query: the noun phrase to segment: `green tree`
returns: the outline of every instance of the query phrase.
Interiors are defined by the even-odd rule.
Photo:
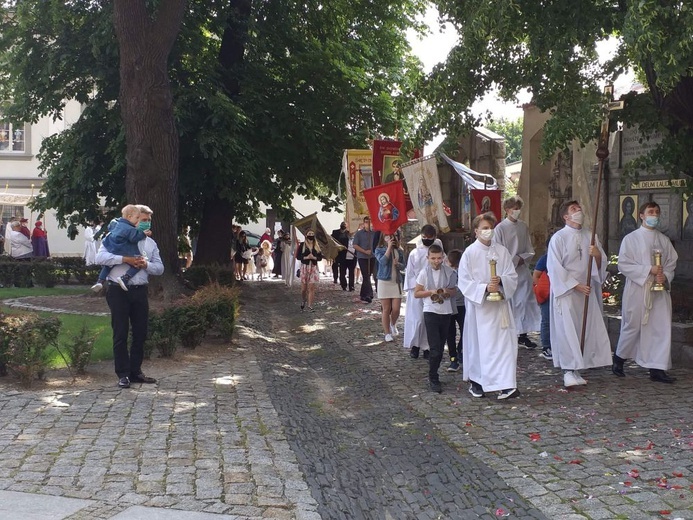
[[[505,138],[506,156],[506,163],[513,163],[522,160],[522,143],[523,121],[522,117],[512,121],[502,118],[498,120],[488,120],[483,126]]]
[[[327,5],[280,0],[273,2],[245,0],[189,1],[165,69],[157,68],[160,85],[165,71],[170,78],[175,127],[166,121],[162,139],[170,139],[174,127],[180,141],[177,180],[159,172],[158,184],[144,183],[130,187],[131,172],[153,149],[137,146],[124,119],[127,111],[118,95],[132,76],[117,65],[125,50],[119,47],[130,15],[124,15],[116,32],[119,8],[131,5],[134,15],[147,5],[149,18],[132,20],[140,45],[166,43],[172,33],[158,31],[165,4],[173,16],[180,3],[134,1],[126,2],[92,1],[27,0],[18,3],[9,17],[5,11],[0,27],[0,99],[13,100],[4,111],[17,121],[34,121],[43,115],[57,115],[67,99],[76,99],[86,106],[81,118],[67,131],[46,140],[40,155],[45,181],[40,207],[57,209],[58,216],[75,234],[77,226],[98,215],[102,196],[109,207],[117,208],[132,193],[148,199],[152,189],[162,189],[162,196],[178,201],[178,208],[154,208],[158,223],[167,218],[178,229],[187,224],[199,231],[197,262],[229,262],[231,219],[243,223],[256,216],[260,203],[270,204],[289,217],[293,193],[319,198],[328,206],[334,206],[343,148],[364,146],[371,133],[393,135],[397,128],[402,136],[412,131],[418,106],[408,88],[421,80],[420,63],[412,57],[404,34],[424,7],[423,0],[369,2],[334,0]],[[163,88],[148,98],[165,106],[169,101]],[[164,161],[171,164],[175,151],[169,142]],[[180,196],[173,195],[177,181]]]
[[[422,84],[422,96],[432,109],[423,122],[420,137],[426,139],[442,130],[453,136],[477,122],[471,115],[470,107],[475,100],[498,87],[502,99],[513,100],[520,90],[529,89],[538,108],[549,111],[553,116],[544,129],[544,155],[549,156],[575,139],[584,143],[597,136],[601,118],[602,84],[612,82],[632,67],[647,89],[644,93],[631,92],[626,97],[626,109],[615,116],[629,124],[639,124],[644,131],[662,130],[669,136],[651,158],[667,166],[674,175],[693,172],[693,39],[693,8],[686,2],[678,0],[607,1],[599,0],[556,0],[545,2],[530,0],[437,0],[442,22],[453,26],[459,33],[459,45],[451,51],[446,62],[435,68]],[[618,38],[616,54],[601,65],[598,60],[597,43],[611,37]]]

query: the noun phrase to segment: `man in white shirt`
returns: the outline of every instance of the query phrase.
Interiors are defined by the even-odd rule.
[[[33,257],[33,247],[30,239],[28,238],[20,231],[21,225],[19,221],[13,221],[11,224],[10,239],[10,256],[16,259],[27,259]]]
[[[102,244],[96,256],[96,264],[113,266],[108,275],[108,289],[106,297],[112,315],[113,343],[115,370],[119,380],[117,385],[121,388],[129,388],[132,383],[154,384],[156,380],[143,374],[141,367],[144,355],[144,341],[146,340],[149,308],[148,301],[148,275],[163,275],[164,269],[156,242],[149,237],[137,243],[142,256],[136,257],[126,257],[109,253]],[[145,231],[150,228],[152,211],[148,206],[138,205],[140,212],[138,229]],[[125,274],[130,265],[141,269],[130,280],[127,291],[122,289],[116,279]],[[129,352],[127,345],[130,328],[132,326],[132,341]]]

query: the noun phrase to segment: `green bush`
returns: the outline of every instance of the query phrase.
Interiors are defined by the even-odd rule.
[[[85,322],[79,331],[71,337],[65,345],[65,349],[69,366],[75,369],[78,374],[85,374],[93,352],[97,334],[93,333]]]
[[[35,378],[43,378],[48,367],[50,356],[47,348],[54,344],[58,336],[61,324],[58,318],[43,318],[35,314],[16,315],[4,316],[0,325],[0,346],[2,353],[0,357],[5,360],[8,370],[16,375],[25,386],[30,386]]]
[[[53,263],[45,261],[38,261],[33,263],[33,279],[36,284],[37,285],[49,288],[54,287],[57,283],[58,279],[57,270]]]
[[[217,284],[209,284],[196,292],[191,298],[191,302],[200,309],[199,316],[204,316],[207,322],[207,329],[214,330],[223,340],[230,340],[232,336],[238,311],[238,290],[235,288],[228,287]]]
[[[161,357],[172,357],[177,349],[178,341],[178,322],[177,324],[174,308],[169,308],[159,312],[152,312],[149,314],[147,339],[144,347],[145,357],[150,358],[154,350],[158,351]]]
[[[183,346],[191,349],[197,347],[201,343],[205,336],[208,328],[208,321],[202,310],[196,305],[188,303],[182,303],[167,310],[172,314],[170,319],[175,320],[178,330],[178,337]]]

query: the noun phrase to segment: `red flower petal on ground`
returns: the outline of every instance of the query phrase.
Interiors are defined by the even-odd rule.
[[[556,455],[555,454],[554,459],[558,461],[562,461],[563,460],[562,457]]]
[[[632,486],[632,482],[628,481],[623,482],[624,486],[628,487]]]
[[[630,477],[634,478],[638,478],[640,477],[639,472],[639,470],[635,469],[632,470],[628,472],[628,474]]]
[[[533,433],[529,434],[529,437],[532,442],[535,442],[541,439],[541,435],[538,433]]]
[[[583,461],[579,459],[574,459],[569,462],[569,464],[582,464]]]
[[[368,451],[370,455],[375,455],[375,450],[371,448]]]
[[[671,511],[669,510],[663,510],[659,511],[659,514],[664,515],[670,515],[671,513]]]
[[[675,477],[683,477],[683,473],[681,472],[674,472],[671,474]]]
[[[498,516],[506,516],[507,513],[506,512],[503,508],[499,508],[495,511],[495,515]]]

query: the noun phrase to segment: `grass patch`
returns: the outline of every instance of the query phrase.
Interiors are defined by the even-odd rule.
[[[83,324],[86,324],[87,328],[96,335],[94,349],[91,359],[93,361],[109,360],[113,359],[112,348],[112,334],[109,316],[95,316],[42,312],[37,313],[45,317],[57,317],[62,324],[58,338],[59,344],[64,345],[79,332]],[[80,288],[0,288],[0,299],[25,297],[30,296],[50,296],[83,294],[85,289]],[[49,349],[52,367],[58,368],[66,366],[63,359],[55,349]],[[7,307],[3,307],[2,311],[7,314],[19,314],[28,312],[27,310]]]
[[[9,288],[5,287],[0,289],[0,300],[5,299],[9,299],[33,296],[33,297],[84,294],[85,290],[85,287],[53,288],[45,288],[41,287],[31,288],[17,288],[13,287]]]

